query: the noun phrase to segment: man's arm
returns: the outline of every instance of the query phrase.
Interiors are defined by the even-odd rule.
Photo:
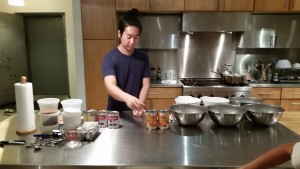
[[[117,85],[116,77],[113,75],[109,75],[104,77],[104,83],[107,90],[110,96],[119,101],[121,101],[125,102],[128,107],[133,110],[141,110],[144,108],[145,104],[137,98],[127,93],[120,89]]]
[[[270,150],[256,158],[240,168],[238,169],[265,169],[279,165],[290,160],[293,149],[293,147],[295,143],[287,143],[278,146]]]
[[[146,103],[146,101],[150,88],[150,79],[149,77],[147,78],[143,78],[143,83],[141,91],[140,90],[139,100],[143,102],[144,103]]]

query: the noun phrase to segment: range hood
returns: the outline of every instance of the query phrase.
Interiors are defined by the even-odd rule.
[[[177,49],[179,45],[180,27],[181,15],[177,14],[166,14],[164,15],[144,15],[139,17],[143,27],[142,35],[141,35],[139,43],[136,47],[138,48],[147,49]]]
[[[251,13],[247,12],[205,12],[203,13],[185,13],[183,14],[182,23],[182,31],[185,32],[220,32],[249,31],[251,30]]]

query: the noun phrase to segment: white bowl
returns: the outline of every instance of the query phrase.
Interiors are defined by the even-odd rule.
[[[213,105],[224,104],[229,104],[230,100],[222,97],[213,97],[203,96],[205,97],[201,97],[202,103],[203,101],[204,107],[205,107]]]
[[[300,69],[300,63],[294,63],[293,66],[294,69]]]
[[[175,99],[176,104],[189,104],[198,105],[196,106],[200,105],[201,101],[201,99],[190,96],[179,96],[176,98]]]
[[[281,69],[285,69],[292,68],[290,61],[287,59],[280,59],[282,60],[278,60],[276,63],[276,68],[279,69],[277,68]]]

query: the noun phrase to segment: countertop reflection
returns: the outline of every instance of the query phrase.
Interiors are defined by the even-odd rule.
[[[34,166],[42,168],[52,168],[56,167],[61,168],[73,166],[97,167],[116,168],[130,168],[130,166],[151,166],[151,168],[174,167],[188,168],[192,167],[199,168],[234,168],[243,164],[254,158],[269,149],[280,144],[293,141],[299,141],[300,137],[298,135],[279,123],[269,127],[259,126],[254,125],[245,119],[241,123],[234,127],[221,127],[214,124],[207,114],[203,120],[196,126],[190,127],[184,127],[179,125],[175,122],[170,123],[169,129],[165,130],[148,130],[145,126],[145,117],[133,117],[130,111],[120,112],[120,128],[116,129],[100,128],[101,133],[95,141],[87,143],[83,142],[80,148],[72,150],[66,149],[64,145],[52,147],[45,147],[41,150],[36,152],[23,146],[6,146],[0,150],[0,168],[3,166],[8,169],[12,166],[20,166],[17,168],[22,168],[22,166]],[[33,141],[33,135],[19,135],[15,134],[16,128],[16,116],[15,115],[1,122],[0,127],[6,132],[1,132],[1,140],[9,140],[24,139],[29,143]],[[287,162],[279,167],[292,168],[291,163]]]

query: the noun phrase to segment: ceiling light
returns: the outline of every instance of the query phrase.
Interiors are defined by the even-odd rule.
[[[14,6],[24,6],[24,0],[8,0],[8,4]]]

